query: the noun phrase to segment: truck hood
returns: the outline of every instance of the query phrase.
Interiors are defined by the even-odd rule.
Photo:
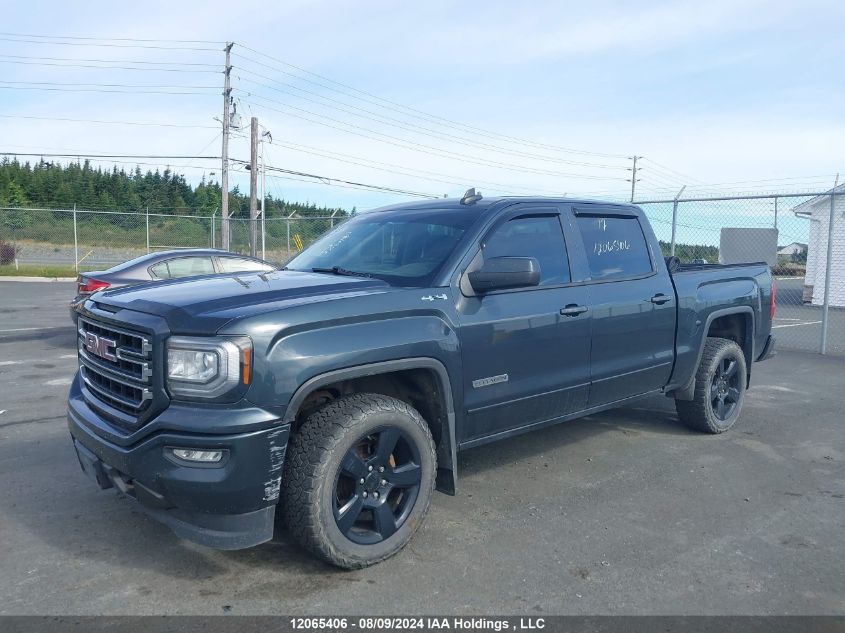
[[[300,304],[340,299],[344,297],[391,291],[391,287],[384,281],[359,277],[346,277],[328,274],[280,270],[267,273],[243,273],[158,282],[104,291],[92,295],[91,300],[109,309],[126,309],[160,316],[166,319],[172,332],[184,334],[208,334],[218,329],[233,319]]]

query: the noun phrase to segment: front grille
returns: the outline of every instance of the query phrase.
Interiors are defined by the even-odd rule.
[[[78,347],[81,375],[89,393],[102,403],[130,417],[133,422],[137,422],[152,403],[152,376],[153,354],[152,346],[147,335],[80,317]],[[97,407],[97,401],[88,403]],[[126,422],[121,419],[115,422]]]

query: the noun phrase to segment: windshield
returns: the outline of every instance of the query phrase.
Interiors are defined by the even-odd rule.
[[[321,238],[287,264],[289,270],[328,272],[339,274],[360,274],[385,280],[393,285],[417,287],[428,286],[439,272],[470,226],[480,215],[476,212],[461,210],[428,210],[422,211],[405,210],[393,212],[377,212],[356,216]]]

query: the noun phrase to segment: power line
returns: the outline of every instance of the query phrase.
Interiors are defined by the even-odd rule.
[[[268,172],[267,177],[271,179],[271,182],[281,180],[300,182],[313,185],[316,184],[321,184],[327,186],[352,190],[359,191],[363,188],[360,187],[340,184],[336,182],[316,182],[313,180],[291,176],[286,176],[270,174]],[[375,190],[374,193],[392,193],[390,192],[384,192]]]
[[[25,65],[48,66],[68,68],[89,68],[119,70],[127,70],[151,72],[168,72],[191,73],[219,73],[220,71],[201,69],[194,70],[188,69],[159,68],[124,66],[116,66],[89,64],[75,64],[52,62],[47,62],[16,60],[4,60],[0,59],[0,63]]]
[[[216,129],[220,126],[208,125],[199,125],[168,123],[127,121],[111,120],[81,119],[58,117],[47,117],[24,115],[14,115],[0,114],[0,118],[37,120],[104,124],[163,127],[178,128]]]
[[[35,86],[0,86],[0,89],[15,90],[34,90],[64,92],[84,92],[122,94],[143,94],[182,95],[197,95],[206,96],[211,93],[203,92],[175,91],[157,90],[112,89],[82,88],[66,88]]]
[[[93,92],[104,93],[147,94],[198,95],[208,95],[213,93],[198,91],[196,90],[217,90],[215,86],[142,85],[124,84],[95,84],[48,82],[29,82],[0,80],[1,84],[15,84],[13,85],[0,85],[0,89],[13,90],[32,90],[70,92]],[[169,88],[183,88],[180,90],[169,90]]]
[[[197,155],[201,155],[213,144],[222,136],[222,131],[220,131],[205,145],[198,151],[197,150]],[[192,159],[188,164],[176,166],[178,168],[190,168],[194,165],[191,164],[197,159]]]
[[[700,192],[713,191],[717,191],[734,192],[738,193],[742,191],[758,191],[772,185],[761,184],[782,181],[786,181],[783,186],[802,187],[806,188],[817,185],[822,187],[829,186],[829,180],[813,180],[813,178],[828,178],[824,176],[815,177],[812,176],[808,177],[798,177],[779,179],[767,179],[747,181],[736,181],[732,183],[718,183],[698,185],[690,185],[688,190],[695,190]],[[651,188],[652,191],[659,195],[663,192],[669,192],[674,193],[676,188]],[[762,183],[755,187],[753,186],[742,188],[734,186],[738,184],[747,184],[752,185],[755,183]],[[778,193],[769,189],[764,189],[771,192],[773,197]]]
[[[26,34],[6,32],[0,32],[0,36],[23,37],[28,38],[51,39],[74,40],[103,41],[117,41],[134,42],[157,43],[189,43],[194,44],[198,43],[209,44],[221,44],[224,42],[211,40],[194,40],[172,39],[153,39],[131,38],[109,38],[89,37],[58,35]]]
[[[48,41],[33,39],[28,39],[4,37],[0,37],[0,41],[5,41],[19,43],[26,43],[48,45],[77,46],[90,47],[123,48],[155,49],[162,50],[174,50],[205,51],[218,52],[220,49],[206,47],[164,46],[159,45],[137,44],[107,43],[74,42],[54,41]]]
[[[265,168],[269,171],[271,171],[318,180],[325,184],[331,185],[334,182],[376,191],[380,191],[433,199],[438,199],[441,197],[437,195],[369,184],[342,179],[281,168],[267,165]],[[230,159],[234,162],[244,165],[249,164],[249,161],[237,159]]]
[[[313,91],[306,90],[285,82],[281,82],[247,69],[239,69],[245,72],[299,92],[315,96],[331,103],[339,104],[346,107],[341,107],[324,103],[246,78],[237,75],[239,79],[256,85],[260,87],[298,98],[311,103],[357,116],[369,120],[388,125],[426,136],[470,147],[475,147],[541,161],[558,163],[602,169],[612,169],[619,170],[624,169],[624,165],[611,165],[565,159],[513,150],[505,147],[480,142],[474,139],[437,131],[430,128],[408,123],[395,118],[379,114],[370,110],[363,108],[321,95]],[[360,114],[349,109],[365,113]]]
[[[243,92],[249,97],[253,97],[334,122],[349,127],[369,133],[365,134],[340,127],[304,116],[286,112],[267,105],[254,105],[320,125],[380,142],[443,158],[451,158],[484,166],[500,168],[528,173],[561,177],[570,177],[597,180],[625,180],[624,178],[560,172],[525,167],[513,164],[474,158],[468,155],[450,151],[386,134],[367,128],[322,115],[314,114],[307,110],[271,99],[236,88],[239,92]],[[372,134],[385,138],[375,138]]]
[[[271,56],[239,43],[240,47],[280,64],[334,85],[343,88],[343,90],[308,79],[248,57],[238,54],[242,58],[276,71],[348,96],[371,103],[380,107],[394,111],[398,108],[407,116],[411,116],[415,118],[423,118],[447,127],[458,128],[478,134],[490,137],[561,152],[621,159],[627,158],[625,154],[615,154],[598,152],[537,142],[522,138],[501,134],[428,113],[417,109],[379,96],[342,83]],[[352,91],[364,97],[349,94],[344,91]]]
[[[295,151],[302,152],[328,159],[404,176],[415,178],[432,182],[436,182],[458,186],[467,186],[471,184],[489,185],[498,188],[502,191],[517,189],[530,192],[538,195],[537,189],[502,184],[497,182],[483,180],[475,177],[469,178],[446,173],[412,168],[372,160],[357,156],[336,152],[299,144],[273,140],[270,145],[282,147]],[[459,181],[442,179],[436,177],[453,178]]]
[[[167,62],[140,60],[118,59],[86,58],[51,57],[4,54],[0,54],[0,57],[27,60],[60,61],[83,62],[123,63],[150,65],[173,65],[210,67],[217,68],[217,64],[204,63],[198,62]]]
[[[0,150],[0,156],[30,156],[53,157],[70,157],[99,159],[104,158],[133,158],[187,160],[219,160],[220,156],[201,156],[179,155],[154,155],[132,154],[87,154],[83,152],[54,153],[34,152],[11,152]]]
[[[661,164],[648,157],[644,157],[644,159],[660,170],[667,172],[681,178],[681,184],[687,184],[691,182],[696,182],[701,183],[702,181]]]
[[[180,88],[183,89],[211,89],[218,90],[219,86],[173,85],[126,84],[94,83],[51,82],[41,81],[0,80],[0,83],[11,84],[36,85],[83,87],[91,87],[114,88],[118,87],[127,88],[158,89]]]

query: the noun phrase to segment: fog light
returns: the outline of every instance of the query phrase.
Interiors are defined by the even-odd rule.
[[[203,463],[216,463],[221,461],[223,454],[223,450],[210,450],[192,449],[175,448],[171,449],[174,456],[182,460]]]

